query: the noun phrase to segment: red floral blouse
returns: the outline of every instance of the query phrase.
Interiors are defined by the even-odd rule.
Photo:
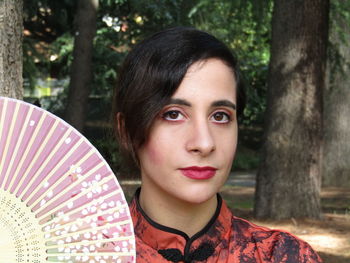
[[[192,263],[193,262],[210,262],[259,263],[320,263],[322,261],[309,244],[286,232],[275,230],[271,230],[264,227],[257,226],[243,219],[233,216],[231,212],[218,194],[218,205],[215,214],[207,225],[199,232],[191,237],[187,236],[184,232],[158,224],[150,219],[142,209],[138,201],[139,190],[132,202],[130,209],[134,225],[136,239],[137,261],[139,263],[176,262]]]

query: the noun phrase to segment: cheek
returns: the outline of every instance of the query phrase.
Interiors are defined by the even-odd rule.
[[[154,164],[156,165],[160,165],[162,163],[163,157],[162,159],[162,154],[158,151],[157,147],[150,146],[148,149],[149,160]]]
[[[225,152],[225,157],[228,162],[232,162],[235,156],[236,150],[236,145],[237,144],[233,143],[229,146],[231,147],[226,147]]]
[[[141,158],[142,158],[141,162],[148,162],[146,163],[144,163],[144,165],[148,163],[153,165],[161,165],[163,162],[163,155],[161,151],[161,147],[157,146],[157,143],[153,142],[150,142],[146,144],[141,151]]]
[[[226,136],[223,134],[221,134],[221,135],[218,139],[222,148],[222,158],[232,162],[232,161],[234,158],[236,150],[237,144],[237,138],[236,134],[238,133],[233,133],[231,134],[227,134]]]
[[[148,140],[143,147],[142,152],[144,159],[147,163],[143,164],[147,166],[149,165],[163,167],[171,164],[174,159],[174,154],[176,157],[175,151],[178,152],[180,143],[179,140],[179,136],[177,132],[173,130],[168,127],[161,127],[157,126],[151,131],[151,135]]]
[[[236,152],[237,146],[237,136],[233,141],[231,145],[232,145],[232,146],[230,150],[232,153],[232,158],[234,158]]]

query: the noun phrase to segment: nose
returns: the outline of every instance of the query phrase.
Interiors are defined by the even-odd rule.
[[[191,125],[191,129],[188,134],[188,138],[186,147],[188,151],[202,156],[206,156],[215,151],[216,146],[215,145],[215,141],[212,133],[210,129],[209,124],[206,119],[202,121],[195,122]]]

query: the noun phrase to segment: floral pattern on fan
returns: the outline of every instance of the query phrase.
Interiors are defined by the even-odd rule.
[[[90,263],[99,262],[105,263],[109,262],[128,263],[135,262],[135,243],[132,223],[128,206],[121,188],[115,176],[105,161],[93,146],[72,127],[57,117],[46,111],[21,101],[7,98],[0,98],[0,230],[2,234],[0,238],[0,262],[86,262]]]

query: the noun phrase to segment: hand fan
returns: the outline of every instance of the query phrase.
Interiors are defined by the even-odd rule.
[[[135,262],[135,243],[132,223],[128,206],[121,188],[114,174],[98,152],[87,140],[68,124],[46,111],[32,105],[17,100],[0,97],[0,263],[12,263],[73,262],[104,263],[109,262],[128,263]]]

